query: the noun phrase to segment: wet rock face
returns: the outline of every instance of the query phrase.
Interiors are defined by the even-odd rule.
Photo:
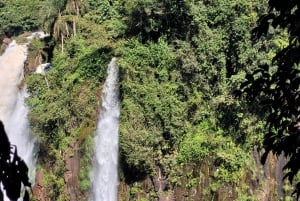
[[[157,201],[173,201],[174,199],[173,191],[170,191],[169,188],[168,183],[164,174],[163,173],[162,169],[159,167],[157,167],[156,170],[157,174],[153,177],[153,181],[155,192],[157,193],[158,197]]]
[[[223,184],[216,188],[212,188],[212,184],[214,183],[214,172],[216,171],[216,167],[210,163],[197,166],[184,166],[180,176],[178,174],[178,181],[177,185],[173,186],[169,184],[165,174],[160,167],[156,167],[155,175],[147,177],[143,180],[136,180],[136,182],[129,184],[121,180],[119,187],[119,200],[143,200],[141,199],[159,201],[205,201],[209,200],[218,201],[226,201],[239,200],[241,195],[248,196],[252,199],[263,201],[275,201],[283,199],[286,196],[290,196],[292,191],[286,191],[282,188],[286,181],[282,181],[283,177],[282,169],[286,162],[284,155],[276,156],[270,153],[267,159],[266,164],[262,165],[260,161],[262,152],[255,149],[253,152],[253,160],[245,170],[244,175],[241,177],[239,182],[234,184]],[[193,178],[197,178],[196,182],[192,186],[188,185],[191,181],[191,174]],[[242,189],[244,184],[247,188]]]
[[[0,39],[0,55],[3,53],[8,46],[11,41],[11,39],[5,36],[3,36],[1,37],[0,35],[1,39],[3,37],[2,42]]]
[[[79,177],[80,163],[80,159],[78,151],[77,144],[75,143],[74,142],[70,150],[72,150],[71,152],[67,153],[64,157],[65,162],[67,170],[64,175],[64,179],[66,183],[66,190],[65,190],[70,196],[70,201],[78,201],[79,199]]]
[[[4,44],[8,45],[11,41],[11,39],[7,37],[4,37],[3,41],[2,39],[3,44]]]
[[[47,192],[45,192],[45,187],[44,189],[43,184],[44,172],[41,170],[37,171],[37,172],[35,180],[35,184],[33,188],[33,198],[40,201],[50,201],[49,197],[48,199],[47,196]]]
[[[157,174],[154,176],[153,181],[155,189],[155,191],[159,193],[165,191],[167,188],[167,184],[165,176],[164,176],[160,167],[155,168],[157,169]]]
[[[64,188],[64,194],[69,197],[68,198],[69,201],[79,201],[80,199],[79,178],[80,162],[80,158],[77,143],[72,143],[72,146],[68,147],[70,148],[63,153],[62,154],[63,159],[64,157],[64,162],[66,170],[64,174],[64,179],[65,183]],[[34,187],[33,188],[33,197],[35,200],[42,201],[52,201],[50,197],[49,198],[49,193],[47,189],[50,186],[45,186],[44,181],[45,177],[44,174],[44,170],[38,170],[36,174],[35,183]]]

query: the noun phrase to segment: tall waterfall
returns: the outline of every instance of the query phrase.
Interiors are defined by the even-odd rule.
[[[117,201],[118,173],[118,152],[119,112],[119,99],[118,76],[118,69],[116,65],[116,58],[112,58],[112,59],[108,66],[107,72],[107,76],[102,93],[102,105],[95,138],[94,142],[95,144],[95,158],[93,167],[92,178],[91,176],[92,184],[92,201]]]
[[[29,122],[27,117],[28,111],[24,103],[24,99],[27,97],[26,88],[22,85],[22,81],[24,77],[24,63],[27,57],[27,45],[20,45],[13,41],[12,41],[4,53],[0,57],[0,87],[1,91],[0,100],[0,119],[4,123],[5,129],[8,135],[9,140],[12,144],[17,146],[18,155],[25,161],[29,169],[29,173],[30,181],[33,183],[35,171],[35,165],[36,159],[33,153],[35,145],[36,140],[30,134],[29,126]],[[5,200],[9,200],[6,197]]]

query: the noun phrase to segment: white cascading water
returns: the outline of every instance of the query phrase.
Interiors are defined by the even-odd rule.
[[[4,124],[9,140],[12,144],[17,146],[18,155],[24,160],[27,165],[29,169],[29,174],[30,182],[34,184],[35,169],[36,157],[34,156],[34,152],[36,140],[35,138],[31,136],[29,126],[29,121],[27,117],[28,109],[25,105],[25,99],[27,95],[26,87],[21,85],[24,77],[24,63],[27,57],[27,44],[21,45],[18,44],[14,41],[12,41],[7,48],[4,53],[0,57],[0,87],[1,91],[0,100],[0,119]],[[5,197],[3,200],[8,201],[9,199]],[[18,200],[22,200],[21,198]]]
[[[118,177],[118,150],[119,116],[120,112],[119,107],[119,98],[118,75],[118,69],[116,65],[116,58],[112,58],[112,59],[108,66],[107,72],[107,76],[102,93],[102,105],[95,138],[94,142],[95,149],[94,147],[95,152],[93,168],[91,179],[92,183],[92,201],[117,201]]]

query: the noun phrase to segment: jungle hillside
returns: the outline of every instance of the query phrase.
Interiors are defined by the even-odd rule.
[[[299,127],[295,126],[299,118],[299,60],[295,59],[299,52],[298,33],[299,25],[297,20],[299,5],[290,0],[284,5],[271,0],[102,0],[0,0],[0,22],[1,54],[13,39],[20,43],[32,32],[42,31],[49,35],[43,39],[34,38],[29,45],[29,53],[26,61],[24,82],[29,94],[26,103],[29,109],[30,130],[37,137],[39,145],[36,177],[32,195],[33,201],[88,201],[91,188],[90,174],[93,163],[94,138],[99,118],[103,85],[106,78],[106,68],[112,57],[116,57],[119,70],[120,106],[119,145],[119,176],[118,201],[258,201],[294,200],[299,191],[292,195],[300,179],[296,163],[298,156]],[[43,63],[51,63],[51,69],[42,74],[35,73],[37,66]]]

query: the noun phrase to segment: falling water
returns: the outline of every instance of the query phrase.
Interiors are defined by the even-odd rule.
[[[29,124],[28,117],[27,119],[28,110],[24,104],[24,100],[27,95],[25,86],[22,86],[22,81],[24,77],[24,63],[27,57],[27,45],[19,45],[13,40],[0,58],[0,87],[1,91],[0,102],[0,118],[3,122],[11,144],[16,145],[17,147],[18,155],[25,161],[28,166],[29,170],[29,175],[31,182],[33,182],[35,171],[35,163],[36,159],[33,154],[36,140],[30,135]]]
[[[99,121],[98,121],[96,137],[95,138],[95,158],[92,175],[92,183],[93,187],[92,192],[92,201],[117,201],[117,194],[118,176],[117,172],[118,158],[118,150],[119,112],[119,100],[118,77],[118,69],[116,65],[116,58],[112,58],[112,59],[108,66],[107,72],[107,76],[102,94],[102,104]]]

